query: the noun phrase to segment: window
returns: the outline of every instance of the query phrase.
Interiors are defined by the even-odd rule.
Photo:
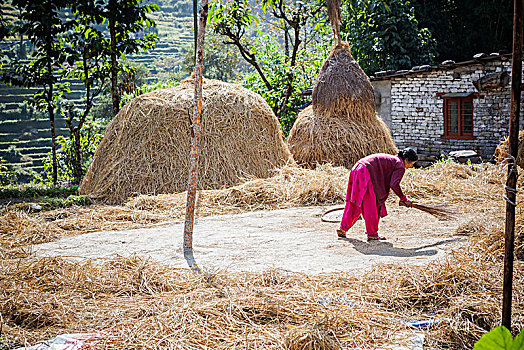
[[[473,93],[450,93],[446,94],[442,94],[443,101],[444,123],[444,131],[443,138],[458,139],[475,139],[473,132],[474,128],[473,121],[473,99],[476,95]]]

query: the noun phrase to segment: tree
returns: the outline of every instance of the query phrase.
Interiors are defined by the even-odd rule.
[[[341,31],[346,40],[350,43],[353,55],[365,72],[369,75],[380,70],[390,70],[409,69],[416,65],[431,64],[435,55],[435,43],[428,28],[420,28],[416,19],[414,10],[409,1],[396,0],[372,1],[356,1],[347,1],[342,8],[342,24]]]
[[[71,31],[66,34],[65,38],[68,44],[69,60],[72,64],[64,67],[65,75],[69,78],[78,79],[85,85],[85,98],[83,107],[79,108],[70,102],[66,104],[64,114],[66,122],[73,140],[73,155],[72,159],[74,183],[79,184],[84,174],[82,143],[81,131],[91,111],[94,104],[94,99],[102,93],[105,86],[106,79],[109,75],[110,67],[108,58],[111,52],[106,47],[106,40],[102,32],[96,28],[93,18],[78,11],[75,11],[75,19],[76,25]]]
[[[146,15],[159,9],[156,4],[142,5],[143,0],[83,0],[78,8],[79,12],[90,17],[94,23],[106,23],[110,34],[106,44],[110,49],[111,85],[111,93],[114,115],[116,115],[120,109],[119,102],[121,92],[118,87],[118,78],[119,72],[127,69],[127,67],[121,64],[126,55],[137,53],[141,50],[147,50],[155,46],[157,39],[156,32],[148,27],[156,26],[155,22]]]
[[[246,74],[241,82],[243,86],[261,95],[268,103],[272,109],[278,111],[284,106],[285,108],[279,116],[279,120],[285,135],[287,136],[294,123],[298,112],[309,103],[303,93],[313,86],[321,66],[325,58],[329,53],[329,29],[322,33],[322,39],[309,47],[301,46],[297,52],[297,58],[295,66],[290,66],[286,59],[285,50],[282,44],[270,33],[261,36],[253,41],[257,49],[257,58],[264,70],[266,79],[271,85],[273,89],[268,89],[257,72],[250,72]],[[292,76],[292,91],[287,101],[286,105],[282,105],[283,101],[282,97],[288,88],[289,76]]]
[[[212,33],[206,37],[203,64],[203,75],[208,78],[216,79],[224,81],[234,81],[237,76],[237,66],[239,62],[238,56],[232,47],[224,44],[220,37]],[[185,73],[189,75],[194,71],[195,59],[195,52],[193,47],[191,47],[186,50],[182,64]]]
[[[187,196],[186,211],[184,226],[184,241],[183,245],[184,251],[184,256],[190,268],[199,272],[200,270],[194,259],[192,248],[192,239],[194,219],[194,213],[196,202],[196,195],[198,179],[198,165],[199,147],[201,132],[202,102],[203,80],[203,69],[204,47],[205,30],[208,17],[208,0],[202,0],[199,17],[197,41],[195,47],[196,56],[194,70],[194,81],[195,89],[191,130],[191,142],[190,165]],[[196,8],[196,0],[193,1]]]
[[[68,57],[64,49],[64,43],[62,39],[64,33],[71,28],[72,22],[61,17],[60,11],[69,6],[69,2],[65,0],[12,0],[12,5],[20,9],[20,21],[11,28],[11,35],[18,35],[27,37],[34,47],[28,61],[19,59],[15,57],[6,65],[2,69],[0,73],[0,80],[8,84],[29,87],[37,87],[41,89],[34,96],[33,103],[39,110],[47,110],[50,122],[52,143],[52,172],[53,184],[56,185],[57,181],[56,143],[55,124],[55,109],[60,98],[64,92],[68,92],[68,83],[61,82],[61,68]]]
[[[509,0],[410,0],[414,7],[416,17],[422,27],[427,27],[431,32],[437,43],[437,53],[436,60],[439,62],[450,59],[457,61],[470,60],[474,54],[482,52],[486,53],[497,52],[501,50],[511,51],[512,37],[512,25],[513,1]]]
[[[304,101],[297,90],[297,81],[303,72],[299,69],[301,59],[305,57],[307,52],[320,43],[318,39],[325,31],[323,24],[325,20],[322,11],[324,1],[319,0],[305,1],[261,0],[261,10],[252,7],[247,0],[232,1],[218,0],[213,3],[211,10],[211,21],[213,25],[213,31],[226,39],[225,43],[236,46],[244,60],[256,71],[257,77],[251,75],[247,78],[246,85],[253,87],[266,98],[279,120],[294,120],[297,107],[294,103],[298,99]],[[264,31],[254,28],[259,24],[257,18],[266,18],[265,22],[260,24]],[[316,56],[318,61],[324,58]],[[257,81],[263,83],[262,88]]]

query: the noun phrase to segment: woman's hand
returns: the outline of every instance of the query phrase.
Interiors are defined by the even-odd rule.
[[[411,208],[413,207],[413,203],[415,202],[408,200],[404,201],[400,200],[399,203],[400,206],[403,206]]]

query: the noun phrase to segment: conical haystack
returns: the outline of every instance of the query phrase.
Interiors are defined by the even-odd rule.
[[[386,153],[395,154],[397,150],[388,128],[375,111],[374,93],[369,79],[351,55],[349,45],[345,43],[340,43],[334,47],[322,67],[313,90],[312,105],[300,113],[291,130],[287,142],[290,150],[296,162],[301,165],[308,167],[314,167],[318,164],[328,163],[349,168],[361,158],[374,153]]]
[[[326,114],[316,114],[310,105],[299,114],[292,129],[288,139],[289,148],[297,163],[310,167],[314,167],[318,164],[328,163],[349,168],[360,158],[373,153],[391,153],[396,152],[396,148],[385,124],[378,116],[372,115],[366,124],[347,118],[332,117]]]
[[[120,202],[135,194],[152,194],[182,192],[186,190],[189,170],[191,133],[190,127],[194,94],[193,80],[187,79],[177,87],[157,90],[135,98],[122,109],[109,125],[78,192],[109,202]],[[280,124],[267,103],[262,97],[238,85],[212,80],[203,80],[203,110],[201,140],[199,152],[199,189],[210,189],[237,184],[243,178],[253,176],[263,178],[270,175],[271,170],[293,160],[282,138]]]
[[[352,56],[347,42],[342,44],[335,46],[321,68],[312,92],[312,101],[313,109],[316,114],[327,114],[333,116],[343,117],[347,116],[356,121],[360,119],[365,122],[370,116],[375,114],[375,109],[374,92],[368,77],[361,68],[356,60]]]

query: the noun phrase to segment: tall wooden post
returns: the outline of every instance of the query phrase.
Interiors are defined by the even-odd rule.
[[[514,0],[514,12],[512,66],[511,97],[509,133],[509,148],[508,175],[506,185],[506,213],[505,236],[504,265],[503,299],[502,314],[502,325],[511,330],[512,287],[513,273],[515,220],[517,173],[516,162],[518,154],[519,122],[521,93],[522,73],[523,24],[523,4],[524,0]]]
[[[199,16],[198,38],[195,53],[196,57],[195,62],[194,76],[195,88],[192,123],[191,128],[191,143],[190,166],[187,197],[186,212],[184,228],[184,256],[190,268],[195,270],[200,271],[196,263],[193,255],[192,242],[194,218],[194,214],[196,202],[196,193],[198,181],[198,155],[201,130],[202,105],[203,61],[205,27],[207,22],[208,12],[208,0],[202,0]]]

